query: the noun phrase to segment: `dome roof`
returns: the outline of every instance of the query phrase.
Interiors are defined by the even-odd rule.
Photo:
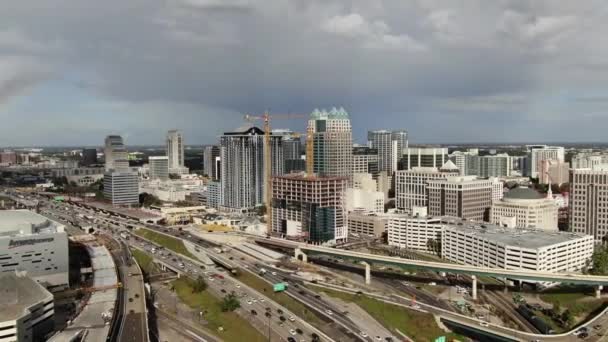
[[[504,196],[505,199],[512,199],[533,200],[546,198],[542,194],[530,188],[521,187],[517,187],[505,193]]]

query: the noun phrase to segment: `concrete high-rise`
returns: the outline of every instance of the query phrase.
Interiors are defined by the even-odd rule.
[[[105,158],[105,171],[114,170],[125,170],[129,168],[128,153],[123,141],[122,137],[118,135],[110,135],[105,138],[104,154]]]
[[[426,207],[428,204],[428,190],[427,188],[429,180],[446,178],[452,176],[458,176],[460,171],[450,160],[441,168],[416,167],[410,170],[400,170],[395,173],[395,186],[396,208],[407,212],[411,212],[412,208],[416,206],[422,206]]]
[[[150,156],[148,166],[149,164],[149,177],[152,179],[158,179],[165,180],[169,179],[169,166],[168,168],[169,161],[167,156]]]
[[[347,177],[351,182],[353,173],[352,165],[353,161],[352,150],[353,144],[351,124],[348,114],[343,108],[338,109],[333,108],[329,111],[315,109],[311,114],[308,124],[308,129],[313,135],[313,171],[317,176],[340,177]]]
[[[264,132],[256,127],[239,128],[236,132],[226,132],[220,139],[221,177],[220,175],[221,188],[223,192],[221,207],[228,210],[237,211],[249,211],[264,203],[265,183]],[[270,140],[271,162],[271,171],[273,175],[279,175],[283,173],[283,153],[281,136],[272,135]]]
[[[203,168],[204,174],[211,178],[211,179],[216,180],[220,179],[220,170],[218,167],[219,163],[218,162],[220,155],[220,147],[216,145],[212,145],[208,146],[205,146],[203,152]]]
[[[357,146],[353,148],[353,174],[362,173],[367,173],[371,174],[375,178],[377,178],[379,170],[379,161],[378,150],[371,148],[363,146]]]
[[[537,145],[528,146],[529,150],[530,164],[530,172],[529,174],[531,178],[539,178],[539,173],[541,170],[543,160],[554,160],[560,162],[564,162],[564,147],[557,146]]]
[[[570,209],[569,218],[571,231],[578,233],[582,233],[592,235],[596,243],[603,243],[608,237],[608,198],[606,195],[608,192],[608,171],[585,169],[574,169],[570,171]]]
[[[398,131],[380,130],[368,131],[368,143],[370,147],[376,149],[378,152],[378,157],[379,171],[386,171],[388,175],[392,175],[393,172],[397,170],[397,164],[403,152],[403,149],[408,147],[407,132],[402,130]]]
[[[441,179],[432,179],[427,182],[428,196],[428,211],[431,216],[452,216],[475,221],[487,221],[489,218],[489,213],[492,202],[493,180],[483,179],[479,179],[475,176],[454,176]]]
[[[273,177],[272,194],[272,232],[288,236],[302,238],[308,241],[316,243],[339,241],[347,239],[347,212],[345,208],[345,196],[348,180],[344,177],[321,177],[307,176],[303,174],[292,174]]]
[[[166,154],[168,158],[169,162],[169,169],[176,169],[184,166],[184,151],[183,138],[182,133],[178,130],[171,130],[167,132],[166,145]]]
[[[137,172],[126,170],[119,171],[109,170],[104,175],[104,197],[114,205],[119,205],[130,206],[139,204],[139,189],[138,176]]]
[[[399,170],[409,170],[415,167],[428,167],[441,168],[448,160],[448,149],[440,147],[408,147],[403,149],[403,153],[399,161]]]

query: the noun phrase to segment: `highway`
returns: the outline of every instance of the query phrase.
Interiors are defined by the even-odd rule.
[[[600,285],[608,285],[608,276],[599,276],[587,275],[576,273],[555,273],[527,270],[511,270],[480,267],[465,265],[407,259],[342,250],[334,248],[323,247],[280,239],[270,237],[257,239],[255,241],[264,244],[275,244],[282,247],[297,248],[304,252],[320,254],[343,258],[365,261],[369,263],[377,263],[407,267],[411,267],[438,272],[446,272],[482,276],[528,280],[566,283],[573,284]]]

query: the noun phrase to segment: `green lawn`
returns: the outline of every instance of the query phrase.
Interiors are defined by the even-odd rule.
[[[152,258],[147,254],[137,249],[133,248],[132,249],[131,251],[133,256],[144,273],[145,273],[149,275],[157,272],[158,268],[156,264],[154,263]]]
[[[540,298],[545,302],[553,304],[558,303],[564,309],[569,309],[574,316],[585,316],[601,307],[604,304],[608,302],[606,299],[594,299],[594,289],[582,287],[573,287],[561,286],[547,290],[540,294]]]
[[[268,339],[246,321],[234,312],[222,312],[220,306],[221,301],[207,292],[194,293],[188,279],[184,278],[180,278],[172,282],[175,291],[182,302],[193,308],[206,311],[204,318],[208,323],[206,327],[223,340],[229,342],[243,341],[245,339],[249,342],[262,342]],[[219,326],[223,327],[224,331],[218,331]]]
[[[242,271],[237,275],[237,279],[271,299],[292,312],[309,323],[316,326],[324,324],[318,317],[305,306],[291,297],[284,293],[275,293],[271,285],[265,281],[247,271]]]
[[[445,336],[449,339],[458,337],[454,334],[447,334],[438,327],[434,318],[431,314],[416,312],[396,305],[388,304],[367,296],[347,293],[313,286],[314,290],[325,293],[330,296],[341,299],[345,301],[355,303],[373,317],[381,324],[390,331],[396,334],[395,329],[397,329],[416,341],[431,341],[440,336]]]
[[[135,230],[135,234],[142,237],[154,242],[166,248],[175,252],[186,256],[195,260],[198,259],[188,251],[184,245],[183,241],[179,239],[172,237],[159,233],[153,231],[145,228],[140,228]]]

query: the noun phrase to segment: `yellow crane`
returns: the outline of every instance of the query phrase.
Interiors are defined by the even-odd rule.
[[[271,202],[272,196],[272,167],[271,144],[271,119],[282,119],[305,118],[309,116],[308,114],[270,114],[267,110],[261,115],[256,115],[246,114],[244,117],[246,121],[251,122],[258,120],[262,120],[264,123],[264,171],[265,173],[264,178],[266,183],[265,186],[265,202],[267,218],[267,235],[270,235],[272,228],[272,206]],[[312,175],[311,171],[309,174],[309,168],[312,172],[312,133],[310,127],[307,134],[306,149],[306,165],[307,174]]]

